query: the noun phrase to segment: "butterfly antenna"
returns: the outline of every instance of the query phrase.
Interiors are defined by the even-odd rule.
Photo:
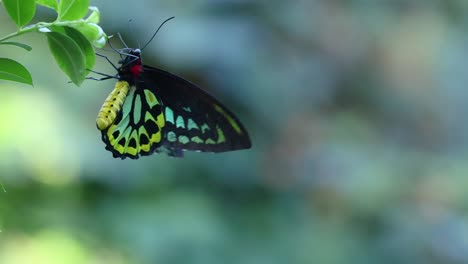
[[[129,19],[128,22],[128,28],[129,32],[134,32],[133,27],[132,29],[132,25],[133,19]],[[137,39],[137,44],[140,49],[140,43]]]
[[[141,50],[141,42],[140,44],[139,40],[137,40],[137,44],[139,49]]]
[[[162,27],[165,23],[175,18],[174,16],[172,17],[171,17],[167,19],[163,22],[161,24],[153,35],[150,39],[143,47],[142,49],[141,47],[141,50],[145,49],[148,44],[152,41]]]

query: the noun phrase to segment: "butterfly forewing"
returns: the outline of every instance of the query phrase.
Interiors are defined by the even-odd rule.
[[[164,147],[170,150],[192,150],[208,152],[221,152],[249,148],[251,145],[248,133],[238,119],[225,107],[213,97],[195,85],[177,76],[170,73],[153,67],[145,66],[144,70],[143,83],[154,83],[159,97],[163,106],[163,112],[166,120],[164,128],[164,139],[162,143]]]

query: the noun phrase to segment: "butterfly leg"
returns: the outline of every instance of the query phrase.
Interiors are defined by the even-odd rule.
[[[122,61],[124,58],[120,51],[116,49],[112,46],[111,42],[109,40],[108,44],[109,46],[112,50],[113,51],[117,53],[118,53],[121,58]]]
[[[94,77],[90,77],[84,78],[88,80],[102,81],[110,79],[115,78],[114,76],[108,76],[106,77],[98,78]]]
[[[90,69],[86,69],[89,71],[96,74],[106,77],[106,79],[110,79],[114,78],[115,79],[119,79],[118,76],[109,75],[104,73],[98,72]],[[90,77],[86,79],[92,78],[94,77]]]
[[[107,76],[105,77],[100,78],[92,77],[86,77],[85,79],[87,80],[102,81],[115,78],[118,79],[117,77],[113,76]],[[73,83],[72,81],[68,81],[68,83]]]
[[[124,40],[123,39],[120,33],[121,32],[117,32],[117,34],[120,40],[124,46],[128,49],[128,47]]]
[[[118,67],[116,67],[108,57],[104,55],[97,53],[95,54],[98,56],[104,58],[109,62],[116,71],[118,71]]]

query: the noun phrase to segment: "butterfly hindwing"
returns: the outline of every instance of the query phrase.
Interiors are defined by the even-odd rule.
[[[103,140],[106,144],[106,149],[110,150],[114,156],[123,158],[128,157],[133,158],[137,158],[141,155],[150,155],[161,143],[163,138],[163,134],[162,130],[165,124],[164,114],[162,112],[162,106],[154,93],[150,89],[138,88],[134,86],[130,86],[129,91],[121,108],[117,110],[116,117],[112,124],[101,132]]]
[[[164,137],[162,142],[162,146],[177,156],[181,154],[180,150],[191,150],[207,152],[221,152],[241,149],[250,148],[251,143],[247,132],[236,116],[213,97],[197,86],[177,76],[162,70],[144,65],[144,74],[142,74],[142,83],[152,83],[157,92],[158,97],[161,101],[163,113],[166,121],[163,129]]]

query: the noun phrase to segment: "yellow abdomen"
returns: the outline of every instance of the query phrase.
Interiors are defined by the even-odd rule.
[[[109,95],[102,106],[97,117],[96,122],[97,126],[99,130],[103,130],[109,127],[114,121],[124,102],[129,91],[129,83],[125,81],[118,81],[113,91]]]

